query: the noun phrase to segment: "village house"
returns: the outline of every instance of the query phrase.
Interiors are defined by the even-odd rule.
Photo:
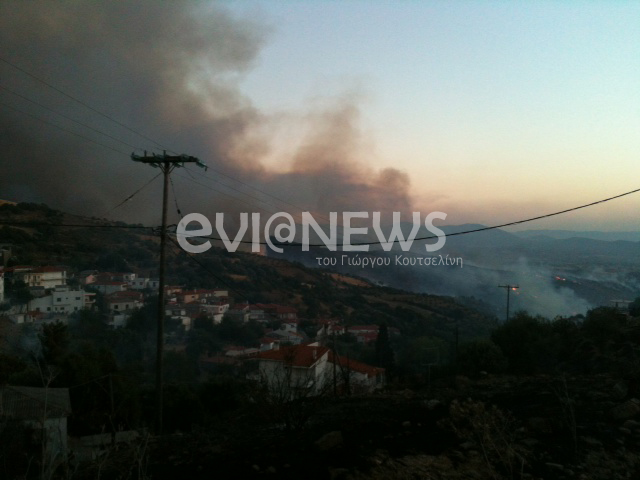
[[[281,341],[273,337],[264,337],[259,340],[260,346],[260,351],[275,350],[279,349],[280,342]]]
[[[256,305],[249,305],[249,319],[252,320],[259,322],[265,322],[266,320],[265,314],[264,310]]]
[[[350,326],[346,328],[346,332],[353,335],[358,343],[369,344],[373,343],[377,340],[379,329],[379,325],[358,325],[356,326]],[[398,329],[394,327],[388,327],[388,331],[390,335],[401,335]]]
[[[177,304],[167,305],[165,312],[166,319],[167,318],[175,321],[179,321],[182,326],[184,327],[185,331],[189,331],[193,325],[193,320],[195,317],[192,311],[190,315],[185,306]]]
[[[228,291],[221,289],[196,289],[194,290],[186,290],[181,293],[178,298],[180,303],[187,303],[198,302],[202,303],[206,302],[210,299],[216,299],[218,302],[220,299],[228,297]]]
[[[294,329],[286,328],[292,324],[283,324],[283,327],[266,333],[266,337],[271,337],[276,339],[282,344],[287,343],[293,345],[299,345],[305,341],[306,337],[302,334],[298,332]]]
[[[107,310],[112,313],[117,313],[128,312],[142,307],[144,298],[142,293],[134,291],[116,291],[105,296],[105,301]]]
[[[62,313],[67,314],[79,311],[85,309],[91,309],[95,302],[95,294],[87,292],[83,290],[73,290],[66,286],[56,288],[48,295],[38,298],[32,299],[28,304],[27,311]]]
[[[56,287],[66,285],[67,281],[67,273],[63,268],[51,266],[36,267],[28,266],[16,266],[5,269],[7,272],[11,273],[14,279],[21,280],[30,288],[52,289]]]
[[[29,436],[31,444],[25,446],[24,454],[28,455],[29,451],[41,458],[46,467],[47,478],[52,474],[57,465],[65,460],[67,456],[68,441],[67,432],[67,418],[71,413],[71,406],[68,388],[45,388],[14,386],[2,386],[0,390],[0,424],[12,423],[20,425],[32,431],[32,435]]]
[[[8,314],[10,321],[16,324],[31,323],[40,323],[45,321],[49,316],[48,314],[38,311],[28,311],[24,312],[13,312]]]
[[[335,364],[340,385],[344,388],[348,382],[348,387],[351,393],[369,393],[384,386],[386,380],[384,368],[376,367],[342,356],[330,352],[329,357],[329,362]]]
[[[258,371],[254,378],[265,384],[271,394],[279,397],[284,400],[292,400],[309,396],[320,395],[330,388],[330,374],[331,370],[328,366],[329,348],[313,345],[298,345],[282,347],[278,350],[272,350],[260,352],[255,356],[258,360]]]
[[[315,337],[325,339],[328,337],[335,335],[341,335],[345,333],[345,327],[341,325],[339,320],[331,319],[325,319],[317,322],[320,327],[319,328]]]
[[[227,316],[232,319],[239,322],[244,323],[248,322],[250,317],[250,308],[248,304],[235,304],[226,312]]]
[[[111,282],[120,282],[127,283],[132,280],[136,278],[136,274],[129,272],[125,273],[119,272],[104,272],[94,271],[93,275],[89,278],[93,278],[93,281],[88,283],[99,283],[99,284]]]
[[[96,270],[84,270],[80,272],[79,272],[77,276],[78,282],[82,285],[87,285],[95,282],[97,278],[98,271]]]
[[[214,301],[210,298],[208,301],[200,306],[201,312],[203,312],[212,319],[214,325],[221,323],[224,316],[229,310],[230,306],[229,306],[228,302],[220,301]]]
[[[289,306],[285,306],[276,304],[261,304],[259,303],[254,306],[264,311],[265,317],[268,320],[280,320],[282,321],[297,320],[297,309],[293,307]]]
[[[140,277],[136,277],[138,278],[134,278],[127,281],[129,289],[136,290],[143,290],[148,288],[149,280],[148,278]]]
[[[259,351],[257,348],[240,346],[228,346],[224,348],[225,355],[231,357],[245,357],[254,355],[258,353]]]
[[[301,345],[280,347],[280,349],[263,351],[257,354],[258,366],[258,373],[252,376],[265,384],[272,393],[292,400],[301,396],[320,395],[336,388],[343,392],[348,388],[353,393],[370,392],[385,385],[385,369],[371,366],[339,355],[335,355],[326,347],[319,346],[317,342]]]
[[[183,290],[184,289],[180,286],[175,285],[171,285],[169,286],[165,286],[165,294],[169,297],[176,297],[176,303],[177,301],[177,296],[181,294]]]
[[[122,292],[128,290],[128,283],[121,281],[112,281],[97,281],[89,285],[88,286],[97,290],[106,295],[111,294],[115,292]]]

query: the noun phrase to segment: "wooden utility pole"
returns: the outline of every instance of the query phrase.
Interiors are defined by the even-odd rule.
[[[155,428],[157,436],[162,434],[163,412],[163,359],[164,337],[165,297],[165,266],[167,219],[167,206],[169,179],[169,175],[174,168],[184,166],[184,163],[194,163],[206,169],[205,165],[196,157],[185,155],[167,155],[165,150],[162,155],[149,154],[145,151],[143,156],[131,153],[131,160],[148,164],[155,168],[160,168],[164,176],[162,212],[162,224],[160,234],[160,254],[158,300],[157,325],[156,366],[156,423]]]
[[[512,285],[506,284],[508,285],[498,285],[498,288],[505,288],[507,292],[506,314],[506,320],[508,323],[509,319],[510,297],[510,293],[513,289],[513,291],[517,290],[520,287],[516,285]]]
[[[108,374],[109,384],[110,406],[110,417],[111,439],[111,447],[115,449],[116,439],[116,431],[114,422],[115,420],[115,408],[113,386],[113,381],[112,374]]]

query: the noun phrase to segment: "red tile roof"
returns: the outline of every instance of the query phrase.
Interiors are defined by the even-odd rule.
[[[376,325],[356,325],[354,326],[348,326],[347,328],[351,333],[370,332],[378,332],[380,326]]]
[[[278,350],[272,350],[260,353],[257,356],[258,359],[282,362],[295,367],[311,367],[329,351],[327,347],[322,347],[303,345],[291,346],[283,347]]]
[[[344,357],[345,356],[335,355],[331,350],[329,353],[329,361],[337,364],[344,368],[348,368],[350,370],[370,376],[376,376],[377,374],[384,373],[386,369],[382,368],[373,366]]]
[[[248,310],[249,306],[246,304],[236,304],[231,307],[231,310],[239,311],[243,311]]]

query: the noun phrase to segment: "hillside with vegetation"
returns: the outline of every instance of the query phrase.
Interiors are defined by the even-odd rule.
[[[640,298],[630,305],[627,313],[608,307],[594,308],[582,317],[550,319],[518,312],[505,324],[483,313],[482,299],[455,299],[382,287],[363,279],[259,255],[214,249],[194,259],[171,244],[168,264],[169,283],[187,288],[225,288],[236,303],[276,303],[297,308],[300,328],[309,340],[314,340],[321,319],[338,319],[345,325],[380,325],[382,340],[367,346],[348,334],[333,337],[332,348],[347,358],[386,368],[387,384],[383,390],[366,394],[335,392],[289,401],[277,401],[247,376],[253,368],[250,362],[203,367],[202,357],[215,357],[228,343],[253,347],[263,332],[255,322],[240,323],[227,319],[216,325],[198,318],[189,332],[168,321],[165,358],[164,436],[151,435],[154,416],[154,357],[157,298],[151,293],[122,329],[105,325],[99,294],[94,309],[75,313],[67,324],[13,324],[0,313],[0,384],[69,389],[72,411],[68,425],[71,437],[137,431],[135,440],[127,444],[107,442],[93,460],[79,464],[66,459],[50,478],[80,479],[163,478],[261,478],[265,477],[335,479],[433,478],[438,479],[632,479],[640,477],[640,332]],[[11,252],[7,265],[62,265],[69,271],[69,283],[76,284],[81,270],[156,272],[159,243],[153,230],[56,212],[40,204],[0,205],[0,244]],[[42,478],[32,455],[33,438],[0,422],[0,478]],[[8,285],[9,300],[29,293],[18,285]]]

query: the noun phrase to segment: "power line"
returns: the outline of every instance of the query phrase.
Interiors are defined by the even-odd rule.
[[[142,149],[138,146],[133,145],[104,132],[84,123],[74,119],[67,115],[60,113],[49,107],[27,97],[4,86],[0,85],[0,89],[2,89],[10,93],[31,103],[74,123],[89,129],[95,132],[120,143],[134,149]]]
[[[460,232],[449,233],[444,236],[448,237],[462,235],[506,227],[551,217],[601,204],[609,201],[640,192],[640,188],[631,191],[603,199],[579,206],[551,213],[525,219],[492,226],[479,228]],[[392,242],[383,242],[377,241],[351,243],[350,246],[375,245]],[[302,246],[302,243],[292,242],[277,242],[270,242],[276,246]],[[309,247],[329,247],[331,246],[342,247],[342,244],[326,244],[308,244]],[[415,238],[413,241],[418,241],[439,238],[436,234],[431,236]],[[209,236],[197,236],[199,238],[222,241],[221,238]],[[238,240],[239,243],[248,244],[253,244],[253,242],[245,240]],[[269,245],[269,242],[256,242],[261,245]],[[399,240],[394,240],[393,243],[399,242]]]
[[[177,197],[175,191],[175,189],[173,181],[171,177],[169,177],[170,182],[174,200],[176,209],[177,210],[177,214],[180,216],[182,215],[180,209],[178,205]]]
[[[141,187],[124,199],[124,200],[101,216],[105,217],[110,214],[115,210],[130,200],[136,195],[150,184],[161,175],[162,175],[162,171],[152,178]]]
[[[252,189],[276,200],[295,208],[297,210],[304,210],[304,209],[289,202],[273,195],[252,185],[242,181],[210,167],[210,170],[215,173],[230,179],[242,185]],[[203,173],[201,173],[202,176],[211,180],[217,181],[218,183],[222,183],[210,177]],[[244,194],[249,195],[244,192],[237,190]],[[256,197],[251,196],[255,199]],[[259,200],[264,201],[265,200]]]
[[[245,192],[230,185],[223,183],[216,179],[208,176],[203,173],[202,176],[219,184],[223,186],[255,200],[277,208],[279,206],[272,203],[266,202],[266,201],[255,196],[249,193]],[[257,188],[255,189],[260,191]],[[235,180],[239,182],[239,180]],[[294,207],[297,208],[299,207]]]
[[[56,87],[50,83],[42,79],[19,66],[0,56],[0,61],[10,66],[41,83],[45,85],[64,96],[83,106],[93,112],[113,122],[123,128],[153,143],[159,147],[165,149],[169,150],[159,143],[152,139],[128,126],[77,98]]]
[[[282,199],[247,183],[223,173],[210,167],[210,170],[225,177],[274,199],[290,206],[301,212],[306,210],[305,209],[290,202]],[[272,203],[268,203],[261,199],[223,183],[206,175],[205,173],[200,173],[203,177],[214,181],[228,188],[232,188],[232,189],[259,201],[275,207],[278,207]],[[318,215],[318,217],[323,219],[329,223],[329,218],[324,215]]]
[[[275,211],[262,208],[230,194],[219,190],[212,186],[201,183],[194,179],[186,177],[175,172],[175,175],[202,187],[211,190],[240,202],[250,207],[254,207],[266,213],[275,213]]]
[[[495,229],[533,221],[582,209],[640,192],[640,188],[631,191],[576,207],[556,212],[498,225],[451,233],[446,234],[447,237],[462,235]],[[29,222],[22,222],[0,220],[0,225],[30,227],[39,227],[43,226],[54,227],[86,228],[121,229],[140,229],[157,230],[158,227],[138,225],[92,225],[63,223]],[[290,243],[271,242],[277,246],[300,246],[303,244],[294,242]],[[375,245],[389,242],[374,241],[372,242],[353,243],[350,245]],[[210,236],[197,236],[199,238],[222,241],[221,238]],[[414,240],[425,240],[439,238],[435,235],[434,236],[415,238]],[[316,244],[309,244],[309,246],[318,247],[332,246],[334,245]],[[239,243],[246,244],[252,244],[253,242],[245,240],[238,240]],[[261,245],[268,245],[268,242],[257,242]]]
[[[128,153],[90,138],[78,133],[60,126],[17,108],[9,105],[3,102],[0,102],[0,105],[32,118],[49,125],[59,129],[65,132],[76,136],[85,140],[96,144],[103,147],[124,155],[128,155]]]
[[[97,114],[109,120],[165,150],[172,152],[171,150],[159,142],[139,132],[81,100],[71,95],[14,63],[0,56],[1,61],[30,77]],[[220,171],[211,169],[216,173],[260,193],[299,210],[303,209],[287,201],[277,197],[267,192]],[[8,91],[66,118],[80,124],[97,132],[135,149],[139,148],[109,135],[94,128],[58,113],[4,87]],[[249,194],[222,183],[203,174],[207,178],[216,181],[222,185],[235,190],[259,201],[266,203],[262,200]],[[51,125],[69,132],[86,139],[87,138],[40,119],[38,119]],[[104,145],[94,141],[94,143],[104,146]],[[118,153],[125,153],[118,150]]]
[[[154,230],[159,227],[144,226],[142,225],[97,225],[75,224],[57,223],[35,222],[24,222],[6,221],[0,219],[0,225],[3,225],[13,227],[58,227],[81,228],[91,228],[114,229],[147,229]]]
[[[279,213],[279,211],[267,207],[263,208],[257,205],[225,192],[211,186],[197,181],[191,174],[188,168],[184,170],[189,174],[191,178],[188,178],[182,175],[176,174],[177,176],[200,186],[211,190],[240,202],[250,207],[256,208],[266,213],[272,214]],[[277,205],[266,202],[265,201],[231,186],[220,182],[205,175],[203,175],[204,178],[212,180],[224,187],[229,188],[239,193],[247,196],[260,202],[273,207],[277,207]],[[328,222],[331,221],[325,216],[320,215],[318,216]],[[301,212],[303,209],[292,204],[291,205]],[[293,213],[292,216],[300,216],[301,218],[302,213]]]

